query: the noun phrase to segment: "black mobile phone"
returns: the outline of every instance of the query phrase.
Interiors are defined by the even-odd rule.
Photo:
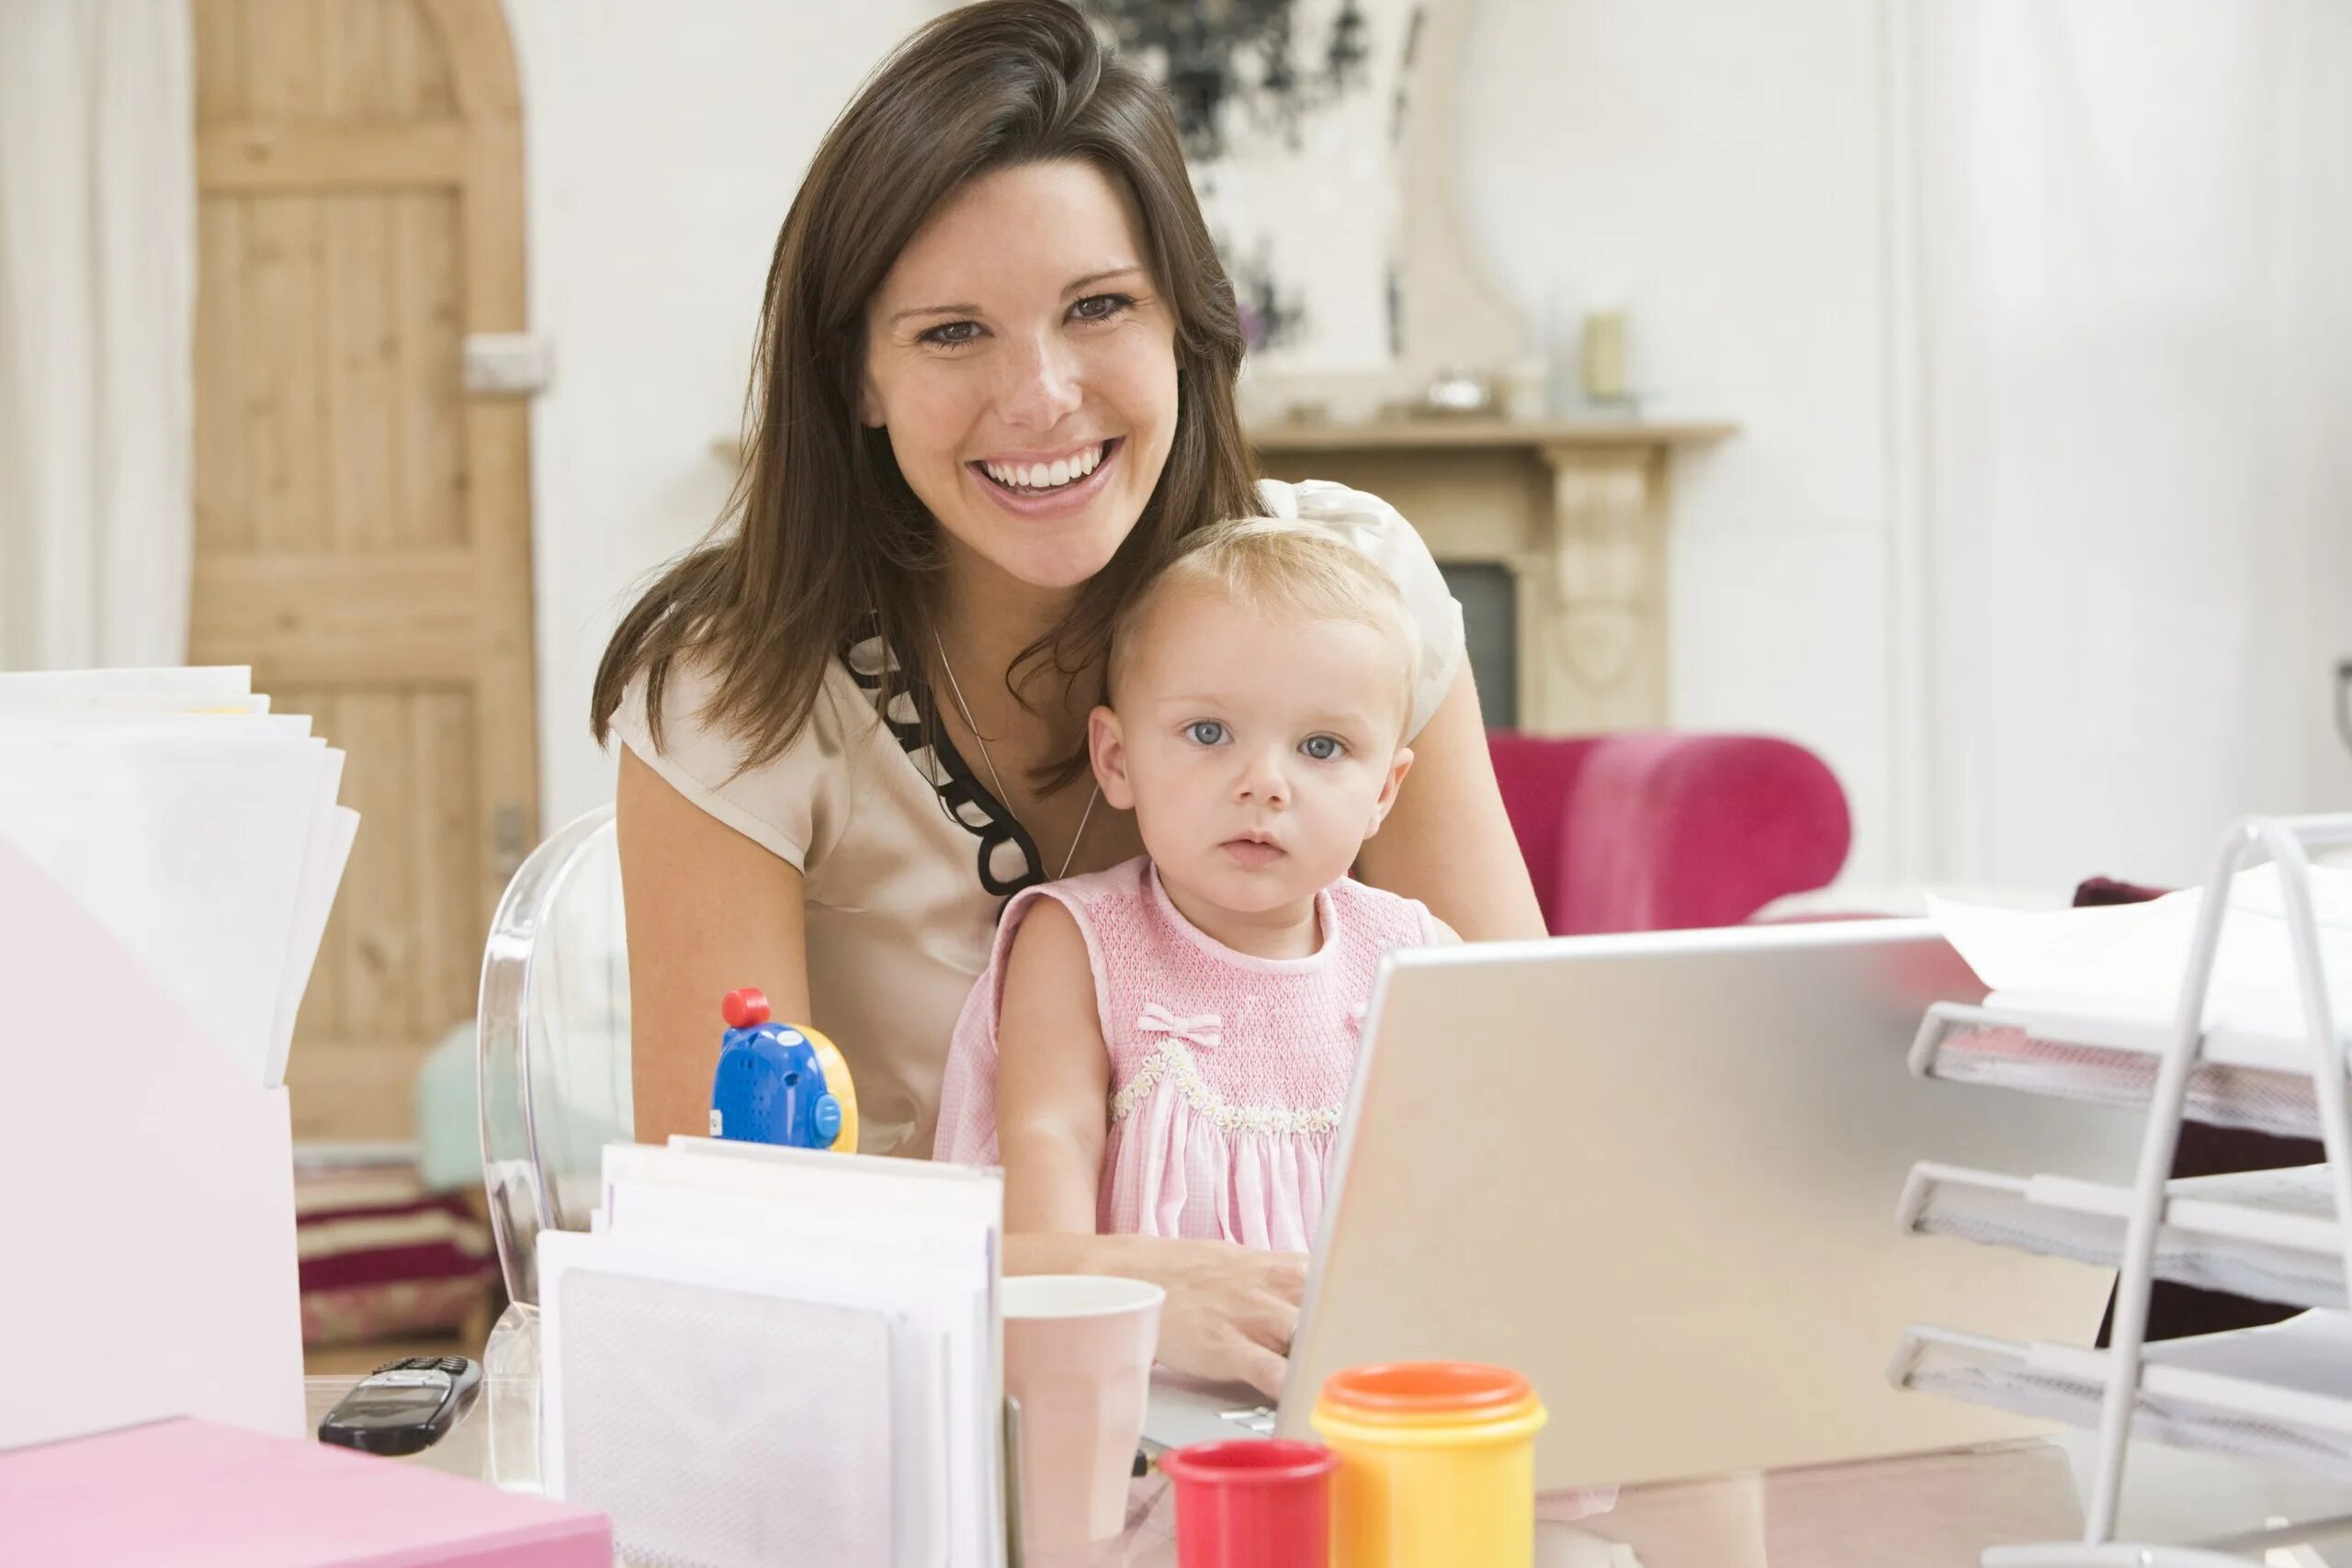
[[[378,1454],[404,1455],[424,1450],[456,1427],[472,1406],[479,1392],[482,1371],[477,1362],[463,1357],[413,1357],[385,1363],[354,1387],[325,1416],[317,1431],[321,1441]]]

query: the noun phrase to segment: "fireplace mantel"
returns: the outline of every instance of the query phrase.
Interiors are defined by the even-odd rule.
[[[1601,418],[1529,421],[1434,415],[1428,417],[1351,423],[1321,421],[1272,423],[1254,425],[1246,434],[1262,457],[1297,453],[1388,450],[1446,452],[1471,450],[1541,450],[1556,446],[1590,449],[1665,448],[1710,446],[1735,434],[1737,427],[1726,423],[1700,421],[1642,421]]]
[[[1325,478],[1379,494],[1411,519],[1440,562],[1497,562],[1510,570],[1516,586],[1518,727],[1536,732],[1574,733],[1664,725],[1667,720],[1666,552],[1670,470],[1678,454],[1719,443],[1736,432],[1720,422],[1611,419],[1512,421],[1455,415],[1361,423],[1290,423],[1255,426],[1249,434],[1264,472],[1280,479]]]

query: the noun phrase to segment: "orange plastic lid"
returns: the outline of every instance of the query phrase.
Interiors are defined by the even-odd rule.
[[[1478,1363],[1429,1362],[1370,1365],[1334,1373],[1324,1385],[1323,1399],[1335,1409],[1376,1418],[1442,1416],[1498,1416],[1534,1400],[1533,1390],[1524,1376],[1509,1369]]]

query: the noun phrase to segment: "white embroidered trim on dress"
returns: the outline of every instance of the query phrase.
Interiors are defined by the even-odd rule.
[[[1203,1079],[1188,1048],[1181,1039],[1170,1038],[1144,1061],[1133,1078],[1112,1098],[1111,1113],[1114,1123],[1126,1119],[1164,1078],[1171,1081],[1183,1101],[1197,1112],[1208,1116],[1222,1131],[1267,1134],[1308,1135],[1332,1132],[1340,1126],[1343,1112],[1340,1107],[1319,1107],[1303,1110],[1273,1107],[1227,1105]]]

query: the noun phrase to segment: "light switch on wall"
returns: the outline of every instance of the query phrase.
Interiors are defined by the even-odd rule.
[[[493,395],[527,395],[545,389],[551,377],[552,345],[548,338],[529,333],[470,333],[463,339],[463,385],[466,392]]]

